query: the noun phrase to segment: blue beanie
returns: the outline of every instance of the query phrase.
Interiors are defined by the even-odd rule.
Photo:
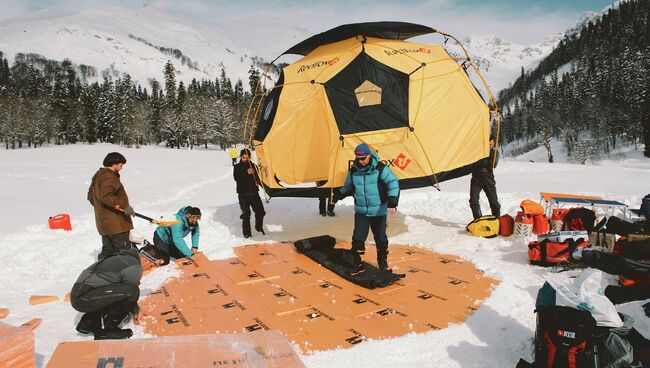
[[[356,147],[354,152],[357,157],[364,157],[371,154],[371,151],[368,145],[364,143],[360,144]]]

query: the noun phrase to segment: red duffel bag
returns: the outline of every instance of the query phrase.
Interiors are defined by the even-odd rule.
[[[554,266],[561,262],[570,260],[573,252],[577,249],[589,246],[588,242],[581,238],[576,240],[568,238],[566,242],[559,243],[555,242],[551,242],[547,239],[540,242],[530,242],[528,246],[528,256],[531,264],[542,266]]]

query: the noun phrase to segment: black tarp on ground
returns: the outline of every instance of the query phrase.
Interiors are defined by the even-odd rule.
[[[619,243],[621,254],[624,257],[637,260],[650,260],[650,239],[646,240],[630,241],[620,241]]]
[[[650,298],[650,285],[646,284],[637,284],[639,285],[625,286],[610,285],[605,288],[605,296],[614,304],[620,304],[638,300],[642,300]]]
[[[616,254],[609,253],[593,250],[584,250],[582,253],[582,260],[587,266],[592,267],[613,275],[620,275],[625,277],[648,276],[650,275],[650,261],[646,262],[642,261],[637,261],[626,258]]]
[[[327,235],[315,237],[304,239],[294,242],[294,245],[299,252],[305,255],[341,277],[357,285],[370,289],[378,288],[387,286],[395,281],[405,277],[405,274],[397,274],[385,271],[381,271],[374,265],[364,262],[365,271],[356,275],[350,275],[359,257],[358,253],[345,249],[335,249],[336,239]]]

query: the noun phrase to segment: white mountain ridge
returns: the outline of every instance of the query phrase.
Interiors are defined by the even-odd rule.
[[[16,53],[36,53],[46,58],[61,61],[68,58],[75,64],[83,64],[95,67],[99,74],[96,78],[101,78],[101,72],[107,70],[114,78],[128,72],[135,81],[145,85],[151,77],[163,81],[162,68],[169,59],[177,71],[177,79],[189,83],[192,78],[203,79],[213,79],[219,76],[222,67],[234,82],[239,77],[246,83],[247,73],[255,56],[270,60],[290,46],[310,36],[306,31],[273,17],[252,17],[231,21],[208,23],[180,17],[146,5],[138,9],[113,6],[90,8],[62,16],[30,17],[0,22],[0,49],[12,62]],[[281,42],[262,42],[263,39],[281,40]]]
[[[61,16],[38,15],[0,22],[0,49],[11,61],[16,53],[35,53],[54,60],[68,59],[77,64],[83,64],[95,67],[99,74],[94,78],[101,79],[101,72],[106,71],[114,77],[127,73],[137,82],[147,86],[150,77],[162,81],[162,69],[167,60],[173,61],[178,79],[188,83],[193,79],[213,79],[219,76],[222,67],[233,81],[240,77],[246,83],[248,70],[255,57],[270,61],[288,48],[312,35],[309,31],[295,26],[275,17],[259,16],[220,22],[204,22],[182,17],[146,5],[137,9],[113,6],[96,7]],[[494,35],[469,35],[462,40],[471,57],[485,76],[494,94],[509,85],[520,73],[522,67],[528,69],[533,67],[553,50],[565,35],[576,34],[587,21],[592,21],[602,14],[587,12],[566,32],[553,35],[541,42],[527,45],[515,43]],[[460,50],[452,46],[452,55],[459,56]]]

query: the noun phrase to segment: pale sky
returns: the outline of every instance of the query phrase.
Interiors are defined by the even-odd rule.
[[[94,1],[72,0],[0,0],[0,22],[13,18],[42,13],[53,15],[73,12],[81,8],[105,5],[116,5],[130,7],[138,7],[146,3],[163,10],[203,21],[214,21],[235,19],[251,15],[267,15],[283,19],[289,24],[304,28],[313,33],[318,33],[342,24],[369,21],[404,21],[422,24],[462,37],[471,34],[494,34],[511,41],[522,43],[539,42],[551,35],[561,32],[572,26],[584,11],[601,12],[612,0],[538,0],[534,1],[508,0],[378,0],[369,1],[331,0],[238,0],[234,1],[212,0],[98,0]]]

